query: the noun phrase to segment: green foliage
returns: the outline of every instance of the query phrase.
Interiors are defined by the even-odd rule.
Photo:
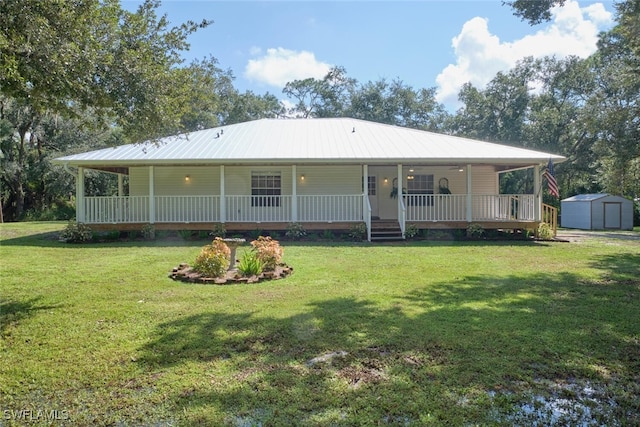
[[[144,239],[147,240],[155,240],[156,236],[156,232],[155,227],[153,224],[145,224],[142,228],[141,232]]]
[[[404,234],[406,239],[411,239],[416,237],[420,235],[420,230],[416,224],[411,223],[406,225]]]
[[[243,276],[256,276],[261,274],[263,270],[263,263],[258,257],[256,252],[252,251],[245,251],[239,262],[237,266],[238,270],[242,273]]]
[[[551,227],[548,223],[543,222],[539,224],[537,231],[537,235],[539,239],[546,240],[553,240],[555,236],[553,231]]]
[[[230,264],[230,250],[226,244],[219,238],[217,238],[209,245],[204,246],[194,262],[193,269],[202,274],[212,278],[219,277],[225,274]]]
[[[193,231],[191,230],[179,230],[178,233],[184,240],[188,240],[192,238],[193,236]]]
[[[323,231],[320,236],[321,236],[322,239],[327,240],[334,240],[335,238],[336,237],[334,232],[330,230],[323,230]]]
[[[273,239],[270,237],[259,236],[256,240],[252,241],[251,244],[258,260],[262,263],[264,269],[268,271],[270,270],[274,270],[277,265],[281,262],[283,254],[283,248],[280,246],[278,241]]]
[[[226,229],[225,224],[221,223],[217,223],[214,227],[210,235],[214,237],[224,238],[226,235]]]
[[[485,230],[481,225],[476,223],[472,223],[467,227],[466,232],[466,237],[474,239],[478,239],[482,238],[485,234]]]
[[[286,234],[285,232],[286,237],[288,237],[294,240],[296,240],[306,236],[308,234],[307,233],[302,224],[296,222],[292,222],[287,225]]]
[[[64,223],[1,223],[0,228],[0,327],[2,351],[0,406],[13,410],[38,405],[69,409],[70,419],[60,425],[317,425],[326,426],[399,425],[422,426],[593,425],[640,426],[638,368],[639,305],[638,300],[640,240],[611,238],[616,232],[588,232],[579,243],[545,244],[530,242],[437,243],[419,242],[410,245],[308,244],[287,247],[287,257],[298,271],[285,280],[248,286],[194,286],[161,279],[171,267],[198,254],[192,244],[159,245],[153,242],[119,242],[71,248],[51,238],[65,227]],[[590,408],[578,418],[567,420],[568,413],[555,412],[546,418],[534,418],[532,396],[556,396],[566,410]],[[337,352],[338,356],[316,364],[312,361]],[[6,421],[6,425],[26,424],[18,419]],[[27,425],[59,424],[31,422]]]
[[[75,221],[70,221],[64,230],[60,234],[60,240],[70,243],[85,243],[91,241],[93,236],[93,232],[89,226],[83,223],[78,223]]]
[[[367,239],[367,229],[365,223],[355,223],[350,229],[348,235],[348,239],[356,241],[362,241]]]

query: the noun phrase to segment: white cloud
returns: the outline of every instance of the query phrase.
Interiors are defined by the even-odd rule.
[[[557,7],[552,10],[552,21],[547,27],[513,42],[504,42],[490,32],[487,19],[476,17],[466,22],[457,36],[452,39],[452,45],[457,59],[455,64],[451,64],[444,68],[436,78],[438,87],[437,100],[449,105],[456,104],[458,93],[464,83],[470,82],[477,87],[484,87],[498,71],[506,71],[515,65],[517,61],[527,56],[540,57],[554,55],[561,58],[570,55],[586,57],[595,52],[598,33],[613,23],[612,16],[600,2],[581,9],[576,0],[568,0],[563,7]]]
[[[247,79],[254,81],[281,88],[285,86],[287,82],[308,78],[323,78],[331,68],[330,64],[317,60],[312,52],[304,51],[294,51],[279,47],[267,49],[266,54],[258,58],[249,60],[245,68],[244,75]]]

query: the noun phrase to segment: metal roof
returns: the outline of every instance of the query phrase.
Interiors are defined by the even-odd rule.
[[[291,164],[320,163],[357,163],[378,164],[387,163],[473,164],[486,163],[506,165],[513,167],[547,163],[551,159],[557,162],[567,160],[561,156],[521,148],[349,118],[328,118],[324,119],[264,119],[193,132],[183,135],[163,138],[155,143],[131,144],[57,158],[54,162],[77,166],[121,166],[144,165],[196,164],[287,163]]]

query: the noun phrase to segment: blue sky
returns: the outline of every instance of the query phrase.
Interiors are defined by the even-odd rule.
[[[449,1],[262,1],[164,0],[160,9],[174,25],[190,20],[210,19],[215,23],[188,38],[192,48],[184,56],[187,61],[212,55],[218,59],[221,68],[232,70],[236,78],[233,85],[241,91],[250,90],[259,95],[267,91],[283,99],[282,89],[287,81],[310,77],[321,78],[331,66],[345,66],[348,75],[363,83],[382,79],[399,79],[415,89],[437,87],[438,101],[455,110],[458,90],[467,80],[482,88],[498,71],[507,70],[524,56],[567,55],[587,56],[595,51],[598,32],[612,28],[614,7],[612,1],[601,2],[568,0],[565,6],[554,10],[552,22],[531,27],[513,15],[511,9],[497,0]],[[134,9],[139,2],[123,0],[123,7]]]

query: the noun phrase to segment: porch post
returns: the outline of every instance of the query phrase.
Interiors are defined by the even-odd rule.
[[[79,224],[85,222],[85,213],[84,198],[85,192],[84,171],[84,167],[78,167],[78,176],[76,180],[76,220]]]
[[[365,224],[367,231],[367,241],[371,241],[371,216],[370,203],[368,197],[368,165],[365,163],[362,167],[362,183],[363,187],[362,210],[362,218]]]
[[[224,165],[220,165],[220,199],[219,208],[220,210],[219,215],[219,219],[220,223],[226,223],[226,209],[225,186],[225,169]]]
[[[534,219],[536,221],[541,221],[542,202],[541,191],[541,182],[540,169],[540,165],[535,165],[534,168]]]
[[[155,221],[155,205],[154,182],[154,166],[149,166],[149,223],[154,225]]]
[[[466,165],[467,197],[466,203],[467,207],[467,214],[466,216],[467,222],[472,222],[473,218],[473,214],[472,209],[473,209],[472,196],[472,178],[471,163]]]
[[[398,205],[397,203],[398,215],[398,221],[400,227],[402,234],[404,240],[405,226],[405,210],[403,196],[403,165],[398,163],[397,168],[398,182],[397,195]]]
[[[118,196],[121,197],[124,195],[124,189],[123,174],[118,173]]]
[[[292,176],[292,190],[291,213],[291,218],[292,222],[297,222],[298,218],[297,199],[297,168],[296,164],[291,166]]]

